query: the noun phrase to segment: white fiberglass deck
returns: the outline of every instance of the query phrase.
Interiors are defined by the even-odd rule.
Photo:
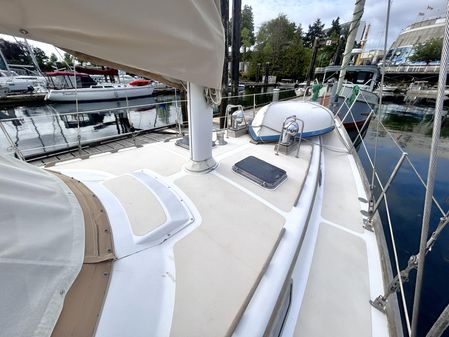
[[[382,274],[375,234],[363,228],[362,210],[367,211],[367,197],[354,158],[346,153],[342,141],[336,132],[323,136],[324,180],[321,214],[319,218],[315,219],[317,223],[315,248],[312,256],[306,257],[312,261],[297,322],[294,328],[294,336],[312,336],[316,337],[333,336],[357,337],[362,336],[389,336],[386,317],[369,304],[369,300],[383,293]],[[312,235],[307,239],[313,241]]]
[[[358,172],[352,158],[345,151],[336,130],[323,138],[324,144],[340,150],[320,150],[320,138],[302,144],[299,158],[275,154],[273,144],[256,145],[249,143],[249,137],[226,139],[230,144],[213,149],[214,158],[219,162],[219,167],[209,174],[190,174],[183,169],[190,152],[175,146],[174,141],[152,144],[111,154],[97,155],[87,159],[62,162],[51,168],[81,180],[95,193],[104,205],[111,223],[117,260],[113,264],[110,285],[98,326],[96,336],[230,336],[260,336],[264,334],[286,278],[293,278],[292,300],[281,336],[387,336],[386,319],[369,306],[368,300],[382,291],[382,277],[374,234],[363,230],[358,197],[366,198]],[[266,190],[231,171],[233,164],[250,154],[288,171],[288,179],[273,191]],[[295,267],[290,266],[298,256]]]
[[[129,319],[113,308],[120,302],[120,306],[140,307],[158,313],[152,328],[151,319],[147,320],[149,329],[157,328],[173,336],[220,336],[232,333],[284,233],[285,213],[292,208],[306,178],[312,153],[312,146],[303,144],[299,158],[276,156],[272,144],[253,146],[246,137],[238,139],[228,139],[228,145],[214,149],[214,156],[221,164],[214,172],[207,174],[192,174],[182,169],[189,156],[189,151],[175,146],[174,141],[154,144],[111,154],[95,155],[88,159],[62,162],[51,168],[80,179],[98,195],[108,212],[113,230],[116,254],[120,258],[114,265],[110,287],[104,311],[116,311],[116,314],[103,314],[102,321],[108,321],[108,327],[100,321],[98,333],[117,335],[123,333]],[[166,203],[135,178],[136,172],[149,173],[172,189],[188,206],[194,220],[190,225],[183,224],[169,233],[173,238],[156,247],[152,238],[152,230],[163,224],[170,217]],[[269,191],[242,178],[232,171],[232,165],[250,154],[286,169],[289,178],[275,191]],[[143,284],[134,278],[158,278],[149,274],[153,270],[163,270],[159,280],[148,281],[155,289],[141,289],[133,295],[123,290],[129,287],[137,289]],[[121,275],[127,264],[138,263],[139,257],[142,264],[140,274],[130,278]],[[166,251],[156,253],[164,255],[158,265],[146,265],[145,261],[152,250],[157,251],[162,249]],[[152,304],[142,305],[144,297],[156,299]],[[169,303],[168,310],[160,311],[161,300]],[[131,241],[126,247],[125,240],[138,242],[142,248],[133,248]],[[136,326],[142,323],[138,314],[135,319]],[[113,293],[126,292],[126,296]],[[160,326],[166,320],[166,326]]]

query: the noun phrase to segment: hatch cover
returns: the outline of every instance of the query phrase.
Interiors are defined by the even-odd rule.
[[[287,179],[287,174],[285,170],[279,168],[256,157],[252,156],[249,156],[236,163],[232,168],[235,172],[266,188],[270,189],[274,189]]]

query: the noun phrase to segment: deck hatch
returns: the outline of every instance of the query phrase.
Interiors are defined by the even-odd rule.
[[[274,189],[280,185],[283,181],[287,179],[287,175],[286,171],[264,161],[256,157],[252,156],[249,156],[236,163],[232,168],[235,172],[266,188],[270,189]]]

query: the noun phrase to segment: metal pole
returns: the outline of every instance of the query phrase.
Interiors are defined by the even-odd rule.
[[[380,98],[377,112],[381,111],[380,110],[382,105],[382,89],[384,81],[385,67],[387,48],[388,38],[389,24],[391,5],[391,0],[388,1],[387,9],[386,22],[384,42],[384,50],[382,70],[381,85]],[[374,150],[373,161],[373,166],[371,179],[370,190],[370,206],[374,204],[374,188],[376,169],[375,171],[377,160],[377,152],[379,133],[379,126],[380,122],[378,116],[376,116],[376,134]]]
[[[73,66],[73,77],[74,81],[75,97],[76,116],[77,120],[77,136],[78,148],[79,156],[83,155],[82,154],[81,138],[80,127],[79,107],[78,95],[77,88],[76,66],[76,63],[74,59]]]
[[[443,311],[437,320],[427,334],[426,337],[440,337],[447,328],[449,325],[449,304]]]
[[[241,0],[233,0],[233,4],[232,27],[233,31],[232,32],[232,96],[238,96],[239,74],[240,49],[241,41],[241,34],[240,30],[241,20]],[[238,97],[233,99],[237,102],[238,101]]]
[[[343,84],[344,79],[346,74],[346,68],[351,58],[351,53],[354,46],[355,39],[361,18],[363,14],[364,10],[365,0],[356,0],[354,8],[353,15],[349,30],[349,33],[346,44],[338,82],[337,87],[337,93],[339,93]]]
[[[443,107],[445,92],[446,80],[448,69],[449,55],[448,51],[449,47],[449,26],[448,22],[449,14],[449,4],[447,4],[446,19],[446,23],[443,46],[440,64],[437,101],[436,101],[430,157],[427,181],[427,185],[422,222],[422,228],[420,242],[419,257],[416,283],[412,318],[411,337],[416,337],[422,286],[424,268],[425,264],[425,253],[429,228],[430,215],[432,206],[432,201],[435,179],[438,155],[438,146],[439,142]]]
[[[23,155],[11,138],[1,120],[0,121],[0,128],[3,132],[7,140],[14,151],[15,154],[17,158],[23,161],[25,161],[25,159]]]
[[[397,163],[395,167],[386,184],[382,190],[382,192],[375,204],[372,211],[372,216],[374,215],[386,193],[392,182],[399,170],[403,162],[407,155],[407,153],[403,152],[401,157]]]
[[[226,112],[226,107],[228,92],[228,85],[229,73],[228,64],[229,60],[228,39],[229,12],[229,0],[221,0],[221,12],[222,22],[224,30],[225,39],[224,44],[225,42],[225,54],[223,67],[222,78],[222,87],[221,92],[222,98],[222,102],[220,105],[220,129],[224,128],[224,116]]]
[[[312,79],[314,72],[314,67],[316,60],[317,53],[318,47],[318,38],[315,38],[313,43],[312,52],[312,56],[309,65],[306,78],[306,87],[310,86],[310,83]]]
[[[254,119],[256,112],[256,96],[254,92],[253,94],[253,119]]]

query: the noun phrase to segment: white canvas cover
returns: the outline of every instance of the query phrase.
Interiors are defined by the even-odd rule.
[[[27,38],[53,44],[63,49],[78,52],[98,64],[122,66],[122,69],[144,74],[150,72],[171,78],[190,82],[210,88],[220,88],[224,55],[224,34],[219,8],[219,0],[62,0],[0,0],[0,33],[24,37],[24,31]]]
[[[0,156],[0,336],[50,336],[61,311],[65,295],[81,269],[84,256],[84,221],[81,209],[75,197],[63,183],[52,174],[28,164],[9,157]]]
[[[301,101],[290,101],[288,102],[278,102],[262,107],[257,113],[251,124],[251,131],[258,137],[263,137],[278,136],[282,131],[283,124],[286,118],[290,116],[295,116],[304,122],[303,137],[310,137],[331,131],[335,125],[332,112],[328,109],[316,103]]]

